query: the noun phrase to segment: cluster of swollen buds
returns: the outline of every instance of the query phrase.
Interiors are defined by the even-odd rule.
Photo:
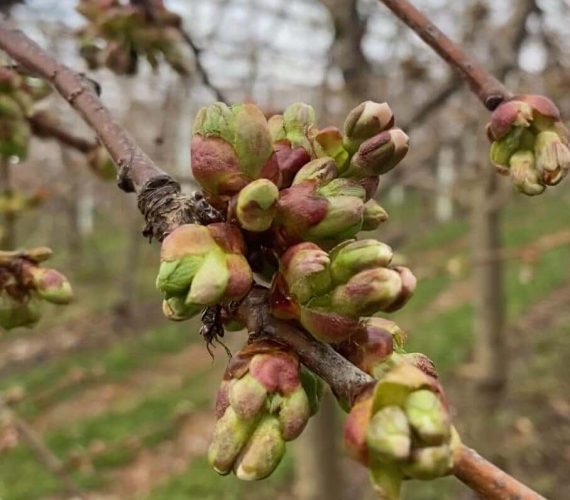
[[[216,410],[218,419],[209,451],[209,461],[217,472],[224,475],[232,471],[242,480],[258,480],[269,476],[281,461],[285,451],[285,443],[299,436],[311,415],[317,411],[320,397],[320,380],[301,366],[295,354],[284,347],[266,340],[251,342],[231,359],[217,397]]]
[[[361,230],[371,230],[387,219],[387,213],[372,199],[377,189],[380,175],[389,171],[404,157],[408,149],[408,138],[401,130],[392,128],[395,119],[388,105],[366,101],[350,112],[342,131],[334,127],[319,129],[315,126],[314,109],[304,104],[293,104],[281,115],[272,116],[269,121],[253,103],[229,107],[221,102],[200,110],[194,124],[192,146],[192,171],[210,202],[248,232],[265,233],[282,249],[303,241],[312,241],[328,248],[355,235]]]
[[[378,380],[374,387],[364,392],[353,406],[346,421],[344,435],[347,448],[352,457],[369,468],[374,485],[384,499],[399,499],[402,480],[409,478],[427,480],[449,474],[453,465],[453,453],[461,442],[451,423],[445,396],[437,379],[437,374],[430,359],[418,353],[407,354],[403,349],[404,334],[395,323],[381,318],[371,318],[367,325],[353,338],[341,345],[339,349],[347,358]]]
[[[48,302],[61,305],[70,303],[73,298],[71,286],[68,280],[60,273],[53,269],[40,267],[40,264],[51,257],[52,253],[50,249],[43,247],[39,247],[24,251],[0,251],[0,327],[9,330],[13,328],[25,326],[30,327],[36,324],[40,317],[41,300]]]
[[[536,195],[542,193],[546,187],[558,184],[567,174],[570,168],[569,132],[561,121],[560,113],[556,106],[547,97],[536,95],[525,95],[516,97],[500,105],[493,113],[488,128],[488,134],[492,143],[490,156],[491,160],[501,174],[510,175],[517,189],[528,195]]]
[[[181,50],[183,39],[180,32],[181,18],[176,14],[166,9],[162,0],[150,0],[146,2],[131,2],[126,4],[118,0],[80,0],[77,10],[88,20],[88,24],[78,31],[81,46],[80,52],[92,70],[105,66],[118,74],[126,74],[131,75],[137,73],[139,57],[145,57],[153,68],[157,67],[161,57],[179,74],[189,74],[188,64]]]
[[[33,113],[35,103],[48,95],[50,91],[49,86],[41,80],[22,75],[10,68],[0,67],[0,158],[5,159],[16,157],[23,159],[27,156],[28,146],[32,131],[28,119]]]
[[[350,240],[335,247],[328,253],[313,243],[303,243],[290,247],[280,259],[280,269],[273,282],[272,293],[272,313],[282,319],[297,319],[307,331],[320,340],[337,344],[360,332],[373,318],[367,318],[380,311],[389,312],[399,309],[409,300],[416,286],[416,279],[408,268],[390,265],[393,255],[392,249],[388,245],[372,239]]]
[[[244,297],[252,286],[252,273],[248,263],[244,256],[245,244],[238,228],[227,223],[215,223],[207,226],[188,224],[180,226],[164,239],[161,250],[161,264],[157,280],[157,288],[164,293],[163,312],[169,319],[178,321],[187,319],[197,314],[206,307],[226,301],[238,300]]]

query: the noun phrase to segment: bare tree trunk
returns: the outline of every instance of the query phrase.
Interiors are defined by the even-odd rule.
[[[492,168],[486,168],[481,172],[482,180],[477,189],[472,210],[471,241],[471,253],[473,264],[474,314],[475,346],[475,359],[481,390],[488,405],[492,408],[502,397],[506,384],[509,362],[509,354],[505,337],[504,314],[503,265],[501,258],[501,210],[496,198],[500,179]]]
[[[11,250],[16,248],[16,215],[8,208],[3,215],[3,221],[0,236],[0,249]],[[9,198],[13,195],[12,184],[11,167],[9,161],[3,158],[0,162],[0,191],[3,197]]]
[[[337,439],[338,433],[338,408],[334,399],[331,394],[327,392],[323,399],[319,413],[310,420],[309,424],[297,442],[296,455],[296,472],[295,495],[296,500],[343,500],[345,496],[345,483],[340,462],[338,458],[342,453]]]

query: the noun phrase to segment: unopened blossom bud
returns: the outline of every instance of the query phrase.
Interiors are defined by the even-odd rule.
[[[247,444],[234,465],[236,476],[240,479],[250,481],[263,479],[269,476],[275,469],[282,459],[285,452],[285,441],[281,435],[280,424],[277,418],[270,416],[265,416],[260,422],[251,436]]]
[[[346,284],[338,286],[332,293],[331,302],[334,309],[350,316],[371,315],[379,311],[393,311],[403,306],[411,296],[415,288],[415,279],[407,268],[400,267],[392,269],[384,267],[377,267],[362,271],[351,278]]]
[[[318,188],[318,194],[327,198],[342,196],[351,196],[364,201],[366,200],[366,190],[359,182],[352,179],[340,178],[336,178]]]
[[[345,168],[349,158],[349,153],[345,148],[343,142],[343,137],[341,131],[335,127],[329,127],[316,131],[313,136],[313,141],[319,157],[326,156],[332,158],[335,162],[339,171],[342,172]]]
[[[297,388],[289,395],[283,397],[279,404],[280,408],[279,413],[279,418],[281,433],[285,441],[289,441],[298,437],[306,426],[308,420],[312,413],[309,398],[306,391],[306,387],[302,386]]]
[[[452,448],[447,444],[439,446],[417,448],[412,451],[409,462],[402,466],[402,471],[408,476],[415,479],[424,480],[432,480],[444,476],[449,473],[453,464]]]
[[[422,441],[430,445],[437,445],[442,443],[450,437],[450,426],[449,415],[439,397],[433,392],[429,390],[418,390],[409,395],[404,404],[404,410],[411,427]]]
[[[325,217],[317,224],[307,230],[305,234],[307,239],[315,241],[324,240],[330,240],[334,241],[355,235],[362,228],[363,203],[361,199],[353,196],[340,196],[329,198],[327,210]]]
[[[312,181],[318,185],[325,184],[336,178],[338,172],[336,164],[332,158],[326,157],[322,157],[311,161],[302,167],[296,175],[293,181],[293,185],[295,185],[305,181]]]
[[[239,192],[237,199],[236,212],[236,216],[241,227],[249,231],[257,232],[261,232],[269,229],[274,219],[279,192],[277,186],[267,179],[257,179],[249,184]]]
[[[390,108],[387,103],[378,103],[371,101],[365,101],[349,112],[344,124],[345,145],[349,151],[354,153],[363,141],[393,126],[394,122],[394,116]]]
[[[252,104],[245,104],[229,107],[221,102],[199,110],[194,123],[192,145],[192,170],[195,178],[207,192],[217,195],[232,195],[237,193],[252,180],[262,177],[264,165],[269,161],[273,152],[271,138],[265,117],[259,108]]]
[[[393,256],[393,252],[390,246],[373,239],[364,239],[340,244],[331,251],[331,274],[336,283],[345,283],[353,276],[363,270],[378,267],[385,267],[389,265]]]
[[[509,162],[510,166],[510,174],[515,186],[519,191],[529,195],[537,195],[542,193],[545,189],[545,185],[541,183],[539,175],[536,166],[535,158],[532,152],[527,150],[515,152],[510,158]]]
[[[302,303],[306,303],[311,297],[325,293],[331,288],[331,278],[329,269],[330,261],[328,254],[316,245],[311,243],[301,243],[290,248],[281,258],[281,271],[288,285],[288,291],[292,294]]]
[[[377,176],[386,173],[396,166],[407,154],[409,147],[409,138],[401,129],[392,129],[380,133],[367,140],[362,143],[350,161],[349,168],[341,175],[348,177],[362,178],[372,176]]]
[[[238,456],[250,437],[257,423],[257,419],[244,420],[239,418],[234,410],[229,406],[221,417],[217,422],[208,452],[208,461],[217,473],[225,475],[231,471]]]
[[[262,383],[248,373],[241,378],[231,381],[229,389],[229,400],[230,404],[238,416],[243,419],[248,419],[254,417],[259,414],[265,402],[267,394],[267,390]]]
[[[363,218],[362,231],[371,231],[376,229],[383,223],[388,219],[388,214],[385,209],[381,206],[374,200],[371,199],[366,202],[364,206]]]
[[[166,294],[164,310],[167,317],[178,320],[183,319],[193,312],[197,313],[205,306],[216,304],[223,300],[238,300],[246,294],[252,284],[252,272],[243,254],[245,247],[241,234],[235,226],[220,223],[207,226],[192,224],[180,226],[167,236],[163,242],[161,252],[161,264],[157,280],[157,288]]]
[[[409,456],[411,445],[411,433],[407,418],[402,409],[396,406],[387,406],[374,414],[367,426],[366,441],[369,450],[373,458],[384,460],[404,460]]]
[[[550,100],[543,96],[528,95],[516,97],[502,104],[494,111],[488,126],[488,135],[492,142],[490,158],[501,174],[510,174],[517,189],[525,194],[532,195],[541,194],[546,186],[556,185],[567,175],[570,165],[569,134],[561,119],[559,111]]]
[[[6,330],[10,330],[17,327],[32,327],[40,320],[40,305],[39,301],[36,297],[32,296],[19,300],[13,297],[3,290],[0,294],[0,326]]]
[[[315,125],[315,113],[312,107],[303,103],[296,103],[287,107],[283,114],[283,127],[285,131],[287,140],[294,146],[301,146],[308,150],[312,149],[308,138],[310,129]]]
[[[547,185],[556,185],[565,177],[570,169],[570,151],[567,143],[562,141],[561,136],[556,132],[548,130],[537,133],[535,145],[536,168],[542,181]]]
[[[32,282],[39,297],[49,302],[56,304],[69,304],[73,298],[73,292],[70,283],[64,275],[53,269],[30,266],[28,269]]]

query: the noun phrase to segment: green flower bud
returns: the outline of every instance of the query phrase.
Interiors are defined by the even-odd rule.
[[[372,239],[366,239],[341,244],[331,250],[331,274],[336,283],[345,283],[356,274],[364,270],[379,267],[385,267],[389,265],[393,256],[393,251],[388,245]]]
[[[341,131],[335,127],[328,127],[326,128],[315,132],[313,139],[316,144],[317,153],[319,157],[326,156],[333,158],[338,168],[339,172],[342,172],[348,162],[349,154],[343,144],[343,139]]]
[[[286,132],[286,136],[292,145],[302,147],[308,151],[313,150],[308,139],[309,131],[314,125],[316,120],[314,109],[309,105],[301,103],[295,103],[287,107],[283,115],[283,127]]]
[[[536,167],[543,182],[547,185],[557,185],[566,175],[570,167],[570,151],[565,143],[561,139],[560,135],[553,131],[542,131],[537,135],[535,145]]]
[[[401,460],[405,460],[409,455],[411,447],[411,433],[406,416],[402,409],[396,406],[387,406],[374,414],[369,423],[366,432],[366,442],[372,458],[383,461]]]
[[[187,255],[178,260],[162,262],[159,269],[159,273],[157,277],[156,284],[157,288],[165,293],[174,294],[179,294],[187,290],[201,265],[204,263],[204,255]]]
[[[309,399],[303,387],[299,387],[290,394],[282,399],[279,412],[279,420],[281,427],[281,435],[285,441],[289,441],[298,437],[305,427],[311,415],[311,408]]]
[[[491,146],[490,157],[491,162],[498,168],[502,167],[507,168],[509,165],[509,161],[511,157],[519,148],[521,141],[521,136],[525,130],[521,128],[516,128],[499,140],[493,142]]]
[[[166,318],[173,321],[183,321],[192,318],[204,309],[204,305],[192,304],[185,304],[186,296],[172,296],[163,300],[162,311]]]
[[[371,101],[365,101],[349,112],[344,124],[345,146],[351,152],[355,152],[363,141],[393,126],[394,120],[394,116],[390,108],[387,103],[378,103]]]
[[[312,240],[317,240],[330,239],[334,240],[345,239],[353,236],[359,232],[362,225],[363,203],[361,199],[353,196],[341,196],[328,198],[328,209],[324,218],[317,224],[307,230],[306,235],[307,239]]]
[[[211,250],[207,255],[195,276],[192,282],[189,293],[186,299],[187,304],[213,305],[221,300],[227,287],[230,276],[225,255],[221,250]]]
[[[335,178],[338,172],[336,164],[332,158],[328,157],[323,157],[311,161],[302,167],[297,173],[293,181],[293,185],[295,185],[308,180],[314,181],[318,184],[325,184]]]
[[[275,216],[276,206],[279,196],[279,190],[271,181],[264,179],[258,179],[249,184],[238,194],[236,210],[236,216],[241,226],[248,231],[261,232],[269,229]]]
[[[287,139],[286,132],[284,126],[284,120],[283,115],[274,115],[269,118],[268,122],[268,126],[271,137],[274,143],[286,140]]]
[[[424,444],[439,445],[449,439],[450,435],[450,423],[448,413],[440,399],[435,393],[429,390],[418,390],[409,395],[404,404],[404,409],[410,425]]]
[[[38,295],[42,299],[55,304],[69,304],[73,298],[73,292],[70,283],[64,275],[53,269],[30,266],[29,271],[33,284]]]
[[[320,402],[322,398],[324,388],[324,384],[322,380],[312,372],[303,366],[301,366],[300,375],[301,383],[308,399],[310,412],[310,416],[315,415],[320,407]]]
[[[388,219],[388,214],[385,209],[378,204],[375,200],[370,199],[364,204],[363,221],[362,230],[367,231],[371,231],[376,229],[384,222]]]
[[[0,292],[0,327],[9,330],[18,327],[32,327],[40,320],[40,304],[38,299],[32,296],[21,301],[15,299],[5,292]]]
[[[309,243],[304,243],[291,247],[283,256],[281,260],[281,269],[287,283],[290,293],[301,303],[305,303],[313,296],[322,294],[329,290],[331,285],[331,279],[329,270],[330,260],[328,255],[316,245]]]
[[[248,441],[257,423],[255,418],[247,420],[240,419],[232,408],[228,407],[225,411],[223,416],[217,421],[211,443],[208,452],[208,460],[210,464],[218,474],[226,475],[230,472],[238,456]]]
[[[419,448],[412,450],[411,461],[402,466],[402,471],[411,478],[423,480],[432,480],[449,474],[451,468],[453,464],[452,452],[449,445],[440,445],[442,446]]]
[[[273,472],[280,462],[285,452],[285,442],[280,433],[280,424],[278,419],[270,416],[266,416],[261,421],[251,436],[245,448],[238,458],[234,467],[236,475],[239,479],[250,481],[263,479],[269,476]]]
[[[241,378],[231,382],[229,392],[229,396],[230,404],[240,419],[249,419],[258,415],[263,408],[266,400],[267,390],[262,384],[248,373]]]
[[[340,179],[334,179],[326,184],[319,187],[317,191],[319,195],[329,198],[329,197],[342,196],[353,196],[365,201],[366,197],[366,190],[362,185],[351,179],[338,178]]]
[[[541,182],[535,164],[535,159],[533,153],[527,150],[518,151],[510,157],[510,174],[515,186],[519,191],[531,196],[540,194],[545,190],[545,186]]]

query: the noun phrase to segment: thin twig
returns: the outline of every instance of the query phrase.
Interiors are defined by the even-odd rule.
[[[33,132],[37,137],[46,138],[52,138],[67,146],[72,148],[82,153],[88,153],[97,147],[97,143],[93,142],[81,137],[75,135],[59,126],[57,122],[46,112],[37,112],[30,116],[28,120]]]
[[[379,0],[429,45],[468,82],[471,88],[488,110],[493,110],[504,101],[512,97],[512,93],[501,83],[481,66],[440,30],[421,12],[407,0]]]

